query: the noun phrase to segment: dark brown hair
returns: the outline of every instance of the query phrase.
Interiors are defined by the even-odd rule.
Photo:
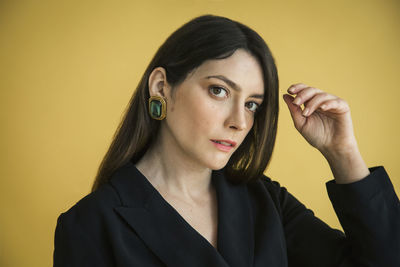
[[[166,71],[167,82],[174,88],[186,79],[187,74],[202,64],[205,60],[226,58],[230,56],[238,49],[243,49],[256,58],[262,68],[264,83],[264,100],[256,113],[253,126],[242,143],[233,154],[224,168],[225,173],[228,179],[235,183],[246,182],[259,177],[265,170],[270,160],[274,147],[277,129],[278,111],[278,76],[274,59],[265,41],[252,29],[236,21],[224,17],[213,15],[203,15],[189,21],[172,33],[160,47],[151,61],[139,83],[131,99],[123,117],[114,136],[111,144],[99,167],[92,189],[93,191],[103,184],[108,182],[114,172],[129,161],[136,163],[156,139],[161,122],[151,118],[148,112],[148,103],[149,95],[148,80],[151,73],[156,67],[163,67]]]

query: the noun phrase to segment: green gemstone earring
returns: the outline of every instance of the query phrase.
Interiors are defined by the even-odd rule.
[[[159,120],[163,120],[166,116],[166,102],[164,98],[159,96],[151,96],[149,99],[149,110],[150,116],[154,119]]]

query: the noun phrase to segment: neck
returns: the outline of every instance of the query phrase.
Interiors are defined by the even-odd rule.
[[[170,139],[164,138],[159,138],[145,154],[135,165],[146,177],[154,187],[161,191],[192,201],[201,200],[208,196],[212,189],[211,180],[211,174],[212,170],[196,162],[181,148],[174,142]],[[167,135],[158,135],[162,137]]]

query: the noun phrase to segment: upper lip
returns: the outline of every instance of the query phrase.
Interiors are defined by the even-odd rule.
[[[224,142],[228,143],[232,145],[232,147],[235,147],[236,146],[236,142],[235,142],[231,140],[222,140],[214,139],[211,141],[215,141]]]

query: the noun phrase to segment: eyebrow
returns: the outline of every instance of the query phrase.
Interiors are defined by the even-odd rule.
[[[205,77],[206,79],[215,78],[219,79],[223,81],[236,91],[242,91],[240,87],[234,82],[226,77],[222,75],[210,75],[212,76],[207,76]],[[264,98],[264,95],[262,94],[254,94],[250,96],[250,97],[262,99]]]

